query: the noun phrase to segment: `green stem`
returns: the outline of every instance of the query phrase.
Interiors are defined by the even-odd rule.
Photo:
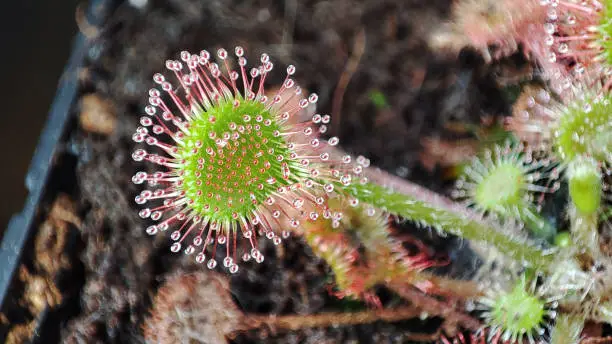
[[[589,251],[594,258],[600,254],[598,228],[599,212],[601,207],[602,191],[602,176],[597,161],[589,157],[578,156],[569,163],[566,174],[568,181],[569,191],[571,202],[569,213],[571,222],[571,232],[575,243],[579,245],[580,247]]]
[[[571,225],[572,241],[580,247],[589,251],[592,257],[597,257],[600,253],[598,227],[598,213],[587,214],[581,213],[575,206],[571,206],[569,212]]]
[[[602,192],[602,178],[597,161],[591,158],[578,157],[569,164],[566,175],[568,182],[570,198],[577,211],[583,215],[588,216],[598,212],[601,204]]]
[[[520,262],[536,267],[545,268],[552,262],[553,257],[547,254],[540,249],[519,238],[513,238],[501,232],[490,224],[468,213],[466,209],[422,188],[416,186],[408,188],[404,188],[403,193],[394,192],[387,188],[373,183],[360,184],[356,183],[341,188],[359,200],[423,225],[433,227],[473,241],[485,242],[495,246],[498,250]]]

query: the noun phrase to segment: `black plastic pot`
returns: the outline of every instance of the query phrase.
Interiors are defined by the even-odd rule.
[[[46,215],[41,207],[41,202],[47,197],[54,193],[54,187],[50,182],[50,176],[59,168],[55,162],[60,149],[66,142],[66,131],[71,118],[71,108],[77,99],[78,91],[78,77],[79,69],[84,65],[89,44],[88,39],[80,32],[74,40],[72,53],[61,77],[58,88],[51,107],[47,121],[41,135],[25,179],[25,184],[28,191],[28,195],[22,211],[12,217],[4,234],[0,248],[0,309],[4,309],[10,298],[9,291],[15,277],[15,272],[21,263],[28,240],[34,233],[41,219]],[[100,26],[112,10],[114,1],[110,0],[91,0],[86,13],[87,24],[94,26]],[[38,319],[40,324],[43,319]]]

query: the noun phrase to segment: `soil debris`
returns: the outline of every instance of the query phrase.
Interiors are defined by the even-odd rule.
[[[70,197],[65,194],[60,194],[53,203],[51,210],[47,219],[40,227],[35,240],[35,267],[47,276],[56,276],[61,270],[70,268],[70,260],[66,253],[67,237],[69,235],[70,225],[81,228],[81,221],[76,211],[76,206]]]
[[[10,331],[7,336],[6,340],[6,344],[18,344],[30,342],[35,329],[37,324],[37,320],[33,320],[26,323],[22,324],[15,325]]]
[[[23,296],[22,303],[36,319],[47,307],[55,307],[62,302],[62,295],[61,293],[53,281],[48,278],[38,275],[30,273],[25,266],[21,266],[19,272],[19,277],[26,287]]]
[[[151,314],[143,326],[145,339],[149,342],[162,344],[183,343],[207,343],[214,344],[227,342],[225,338],[228,334],[239,329],[244,320],[242,315],[230,297],[228,280],[213,273],[199,272],[188,274],[179,272],[168,279],[158,292],[153,301]]]
[[[111,102],[102,98],[100,95],[94,94],[91,94],[81,97],[81,104],[80,123],[83,129],[86,131],[98,134],[109,135],[114,131],[116,124],[116,116],[114,108]]]

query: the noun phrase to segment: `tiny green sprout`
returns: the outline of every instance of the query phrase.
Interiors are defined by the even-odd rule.
[[[554,150],[562,161],[567,164],[577,157],[583,155],[590,156],[600,162],[612,161],[612,98],[607,92],[596,95],[589,91],[574,90],[577,98],[561,108],[558,121],[553,131],[553,142]]]
[[[522,205],[523,198],[527,182],[526,177],[520,165],[516,165],[513,161],[506,161],[499,164],[492,168],[476,187],[474,195],[474,199],[477,204],[484,209],[503,213],[509,207]]]
[[[318,138],[318,133],[324,133],[330,120],[328,115],[315,114],[310,121],[300,122],[299,117],[301,110],[318,101],[316,93],[305,97],[292,78],[296,67],[289,66],[281,87],[273,94],[265,94],[264,83],[273,66],[267,54],[261,54],[260,65],[247,71],[243,48],[235,47],[236,63],[229,63],[227,50],[218,49],[216,63],[213,56],[205,50],[199,54],[181,53],[181,61],[169,60],[165,66],[176,76],[178,87],[174,86],[160,73],[153,78],[165,95],[155,88],[150,90],[148,106],[133,139],[151,145],[154,152],[138,149],[133,153],[134,160],[155,163],[161,170],[152,173],[138,172],[133,178],[133,183],[159,187],[154,190],[143,190],[135,199],[138,204],[163,201],[161,205],[140,209],[139,216],[159,222],[148,227],[145,232],[152,235],[173,227],[171,252],[183,250],[188,256],[195,253],[195,260],[213,269],[217,266],[216,253],[218,246],[225,246],[226,255],[222,264],[233,273],[237,272],[236,256],[239,233],[247,244],[241,259],[262,262],[264,257],[257,247],[257,230],[278,245],[291,229],[298,229],[303,221],[314,221],[320,216],[331,217],[325,199],[338,194],[337,188],[351,184],[351,176],[359,174],[363,166],[352,166],[351,156],[334,157],[328,148],[337,144],[339,139],[333,137],[326,141]],[[338,214],[334,220],[339,221],[342,214]]]
[[[581,157],[574,160],[569,164],[567,171],[567,175],[569,187],[569,192],[572,200],[578,211],[585,215],[596,214],[600,207],[602,196],[602,178],[599,166],[594,159]]]
[[[486,324],[496,332],[501,333],[502,340],[517,343],[523,338],[527,339],[532,343],[543,335],[546,322],[556,314],[545,301],[536,295],[534,290],[527,290],[532,288],[527,288],[525,281],[515,285],[515,286],[510,292],[499,292],[495,295],[483,298],[480,302],[489,309],[483,314]]]
[[[378,109],[383,109],[388,107],[389,105],[386,96],[380,90],[376,89],[370,91],[368,95],[370,100],[374,106]]]
[[[454,198],[461,200],[484,213],[498,215],[503,218],[520,220],[529,226],[538,236],[550,239],[556,230],[547,222],[539,216],[534,201],[536,193],[552,192],[559,187],[559,183],[554,182],[552,186],[542,185],[541,181],[550,180],[551,177],[556,178],[557,171],[548,159],[543,159],[535,162],[530,151],[525,151],[521,145],[507,144],[503,146],[495,145],[492,150],[485,150],[483,157],[476,157],[470,165],[464,168],[463,174],[456,183],[456,189],[452,194]]]

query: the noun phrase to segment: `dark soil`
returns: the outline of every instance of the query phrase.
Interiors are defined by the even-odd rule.
[[[16,282],[6,304],[3,335],[14,335],[18,325],[26,338],[38,327],[37,343],[143,343],[142,326],[157,288],[172,272],[203,269],[181,255],[170,255],[168,238],[146,236],[133,199],[140,189],[130,181],[133,174],[144,167],[131,161],[134,146],[131,138],[143,110],[154,72],[162,71],[166,58],[175,58],[181,50],[195,51],[243,45],[251,57],[267,51],[278,66],[293,63],[299,68],[295,79],[305,88],[319,95],[318,111],[336,116],[332,131],[340,137],[344,150],[368,156],[374,165],[443,193],[448,187],[439,170],[427,171],[418,163],[423,136],[456,137],[457,133],[446,130],[448,122],[479,123],[479,116],[507,114],[507,102],[492,77],[495,70],[485,66],[477,54],[465,50],[459,58],[430,51],[426,41],[427,33],[449,15],[450,0],[367,0],[363,1],[231,0],[151,0],[144,10],[120,3],[104,27],[93,28],[86,67],[81,74],[81,98],[76,102],[65,146],[56,163],[63,167],[52,178],[53,191],[43,208],[39,233],[63,233],[49,239],[57,254],[47,259],[66,263],[50,268],[32,247],[26,251],[23,279]],[[244,312],[270,314],[308,314],[349,309],[353,305],[329,295],[327,285],[330,281],[325,263],[316,258],[300,238],[293,238],[283,243],[281,251],[267,246],[263,265],[243,265],[239,274],[231,279],[231,292],[237,304]],[[234,343],[403,343],[411,333],[435,330],[436,320],[306,330],[288,333],[249,332],[235,337]],[[470,256],[453,239],[440,239],[429,231],[419,230],[424,241],[456,259],[446,270],[456,275],[469,275]],[[34,276],[41,276],[61,291],[60,299],[38,308],[25,301],[21,290]],[[333,101],[342,94],[336,89],[346,65],[364,36],[365,50],[336,109]],[[383,93],[387,105],[378,107],[372,100],[373,92]],[[417,232],[408,223],[402,230]],[[42,231],[44,225],[58,230]]]

